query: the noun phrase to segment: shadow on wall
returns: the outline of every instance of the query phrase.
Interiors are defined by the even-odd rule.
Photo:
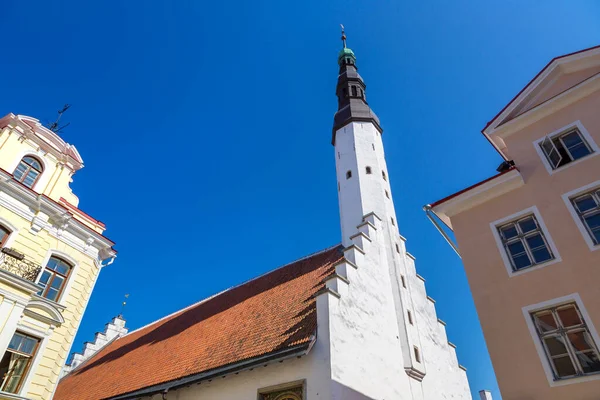
[[[336,381],[332,381],[332,399],[355,400],[376,400]],[[387,398],[383,400],[388,400]]]

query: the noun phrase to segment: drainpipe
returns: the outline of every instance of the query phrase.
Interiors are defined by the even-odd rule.
[[[169,391],[169,388],[167,388],[163,390],[162,395],[162,400],[167,400],[167,396]]]
[[[436,228],[441,235],[452,248],[458,256],[460,259],[461,257],[457,246],[448,235],[440,225],[437,220],[437,216],[432,209],[430,205],[425,205],[423,208],[428,218]]]

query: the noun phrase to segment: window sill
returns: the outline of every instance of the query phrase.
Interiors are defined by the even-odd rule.
[[[0,400],[32,400],[29,398],[20,396],[16,394],[0,391]]]
[[[584,376],[574,377],[570,378],[556,379],[551,382],[551,386],[555,387],[556,386],[563,386],[573,384],[581,383],[590,381],[599,380],[600,378],[600,372],[595,372],[597,373],[589,374]]]
[[[509,275],[511,277],[517,276],[536,270],[555,264],[560,262],[563,260],[559,257],[556,258],[551,260],[544,263],[538,264],[537,264],[533,266],[510,272]]]
[[[579,159],[562,166],[555,169],[552,169],[549,164],[545,163],[546,167],[547,168],[550,175],[560,172],[567,169],[572,166],[580,163],[594,157],[595,156],[600,155],[600,152],[595,152],[587,155]]]

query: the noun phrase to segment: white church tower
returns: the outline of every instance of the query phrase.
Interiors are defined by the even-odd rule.
[[[406,251],[405,240],[399,233],[382,138],[383,131],[378,118],[366,102],[366,84],[357,71],[356,58],[352,50],[346,47],[346,35],[342,32],[343,47],[338,58],[340,70],[337,85],[338,109],[334,119],[332,143],[335,148],[335,153],[342,238],[346,263],[339,268],[338,274],[347,285],[339,281],[329,285],[340,296],[337,302],[329,302],[332,379],[338,384],[339,390],[333,389],[332,398],[347,399],[351,398],[396,399],[471,399],[465,369],[458,364],[454,346],[447,341],[444,322],[437,318],[433,299],[425,293],[424,279],[415,271],[414,257]],[[357,398],[351,393],[362,393]]]

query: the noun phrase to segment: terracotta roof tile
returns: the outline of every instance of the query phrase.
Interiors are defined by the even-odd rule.
[[[111,343],[60,381],[54,399],[59,400],[97,400],[109,398],[264,355],[279,352],[310,341],[316,330],[316,305],[313,295],[323,287],[323,279],[333,272],[333,264],[343,257],[339,247],[334,247],[299,260],[194,305],[131,333]]]

